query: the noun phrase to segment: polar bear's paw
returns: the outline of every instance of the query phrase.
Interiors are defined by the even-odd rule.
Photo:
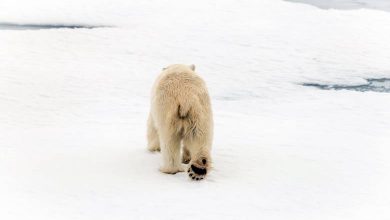
[[[190,178],[197,181],[204,179],[207,173],[208,169],[208,162],[206,158],[203,158],[199,161],[192,162],[187,171]]]
[[[160,152],[161,151],[160,146],[156,145],[150,145],[152,146],[148,146],[148,150],[151,152]]]
[[[179,172],[184,172],[185,170],[185,168],[181,166],[177,167],[167,167],[163,166],[162,168],[161,166],[159,170],[161,170],[159,171],[167,174],[175,174]]]

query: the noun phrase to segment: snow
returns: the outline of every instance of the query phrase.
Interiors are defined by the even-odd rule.
[[[390,12],[369,9],[349,10],[324,10],[308,5],[276,0],[250,1],[158,1],[154,0],[140,1],[21,1],[1,0],[0,23],[10,25],[75,26],[84,25],[92,28],[13,29],[0,28],[0,219],[276,219],[388,219],[390,203],[390,93],[325,90],[302,86],[302,83],[357,85],[366,83],[368,79],[390,78]],[[147,152],[145,135],[151,85],[161,68],[173,63],[195,63],[199,73],[207,82],[212,98],[215,122],[215,138],[213,148],[214,168],[205,181],[191,182],[185,174],[167,175],[158,172],[161,155]]]
[[[304,3],[309,4],[325,9],[335,8],[336,9],[349,9],[368,8],[380,10],[390,11],[390,2],[386,0],[285,0],[287,1]]]

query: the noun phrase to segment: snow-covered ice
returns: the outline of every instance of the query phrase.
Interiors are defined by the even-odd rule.
[[[76,1],[46,0],[29,1],[1,0],[0,5],[0,77],[0,219],[301,219],[338,219],[390,219],[390,93],[369,91],[325,90],[301,85],[307,83],[330,85],[363,85],[370,79],[390,78],[390,13],[382,10],[363,9],[353,10],[324,10],[310,5],[278,0],[157,1],[93,0]],[[195,63],[200,75],[206,80],[211,94],[215,120],[215,138],[213,147],[214,169],[205,181],[192,183],[184,173],[173,175],[159,174],[160,155],[147,152],[145,134],[151,85],[162,67],[174,63]],[[55,28],[9,28],[14,27],[34,27],[38,26]],[[66,26],[99,28],[57,28]]]

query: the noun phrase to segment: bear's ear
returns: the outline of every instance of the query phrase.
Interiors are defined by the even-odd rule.
[[[192,64],[189,66],[191,70],[195,71],[195,66],[196,65]]]

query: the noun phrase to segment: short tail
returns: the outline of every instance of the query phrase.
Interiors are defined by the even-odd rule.
[[[199,121],[200,119],[198,114],[199,110],[197,105],[193,104],[195,100],[188,101],[190,100],[185,100],[187,101],[180,102],[178,106],[177,112],[178,118],[179,119],[177,125],[178,133],[183,137],[190,138],[194,138],[202,135],[203,133],[199,128]]]
[[[186,105],[179,104],[178,109],[178,117],[181,119],[185,119],[189,117],[190,106]]]

